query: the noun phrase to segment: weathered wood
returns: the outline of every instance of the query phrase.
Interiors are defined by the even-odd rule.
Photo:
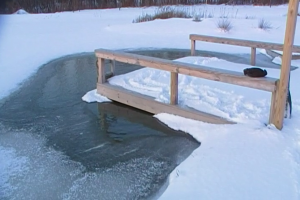
[[[291,57],[292,57],[294,37],[295,33],[297,17],[298,12],[299,0],[290,0],[289,3],[286,26],[285,37],[283,51],[281,71],[280,75],[280,79],[278,87],[278,89],[275,101],[276,107],[273,118],[273,124],[280,130],[282,129],[283,125],[284,114],[287,94],[288,92],[288,86],[290,74]]]
[[[206,113],[192,109],[184,108],[179,107],[178,105],[174,105],[166,104],[156,101],[152,98],[148,96],[144,95],[115,86],[108,84],[109,83],[103,84],[99,84],[98,82],[97,87],[97,93],[103,95],[112,100],[134,107],[145,111],[154,114],[163,113],[167,113],[193,119],[215,124],[233,124],[235,123],[220,117]]]
[[[172,72],[171,71],[170,90],[170,104],[175,105],[179,104],[178,103],[178,73]]]
[[[255,47],[251,47],[251,65],[254,66],[255,66],[256,62],[256,48]]]
[[[210,80],[233,84],[253,88],[272,92],[275,88],[275,84],[277,79],[265,77],[266,78],[253,78],[244,76],[243,72],[238,72],[227,70],[214,68],[198,65],[191,64],[151,57],[133,54],[102,49],[94,50],[97,58],[102,58],[114,60],[126,63],[140,65],[140,66],[149,67],[162,70],[183,74],[193,76]]]
[[[195,40],[191,40],[191,56],[195,56],[195,51],[196,45],[195,47],[196,44],[195,43],[196,41]]]
[[[276,98],[278,94],[277,92],[278,90],[278,83],[277,85],[277,89],[276,87],[275,91],[272,92],[271,101],[270,109],[269,118],[269,124],[275,124],[273,123],[274,121],[274,114],[277,107],[276,102]]]
[[[283,44],[272,43],[259,41],[254,41],[237,39],[227,38],[218,37],[208,36],[203,35],[191,34],[190,37],[191,40],[203,41],[205,42],[218,43],[231,45],[235,45],[240,46],[257,48],[268,49],[283,51]],[[300,46],[298,46],[292,45],[292,52],[296,52],[300,53]]]
[[[102,83],[106,82],[105,74],[104,59],[102,58],[98,58],[97,62],[98,70],[97,68],[98,72],[98,83]]]

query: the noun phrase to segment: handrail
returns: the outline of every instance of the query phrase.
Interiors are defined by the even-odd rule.
[[[232,45],[240,46],[257,48],[268,49],[276,50],[281,51],[283,50],[283,44],[274,43],[258,41],[254,41],[237,39],[221,37],[207,36],[206,35],[190,34],[190,40],[204,41],[205,42],[218,43]],[[293,44],[292,52],[300,53],[300,46],[294,45]]]
[[[98,58],[104,59],[108,59],[130,64],[134,64],[139,65],[145,67],[149,67],[161,70],[169,71],[169,72],[177,74],[183,74],[193,76],[210,80],[233,84],[272,92],[275,90],[276,86],[277,79],[267,77],[263,78],[253,78],[245,76],[242,72],[239,72],[209,67],[205,66],[186,63],[175,61],[168,60],[146,56],[122,52],[103,49],[98,49],[94,51]],[[175,85],[177,81],[175,79],[174,83]],[[176,76],[172,76],[170,77],[176,78]]]

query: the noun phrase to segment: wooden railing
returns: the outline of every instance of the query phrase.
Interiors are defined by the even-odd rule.
[[[287,63],[290,62],[289,53],[293,52],[300,53],[300,46],[292,45],[290,51],[287,52],[285,61],[285,63],[283,59],[281,69],[281,73],[280,77],[284,77],[277,81],[275,85],[276,89],[272,91],[271,105],[269,119],[269,124],[274,124],[277,128],[281,130],[283,126],[283,117],[284,115],[283,110],[284,110],[283,106],[286,99],[284,95],[288,88],[289,77],[290,69],[290,65]],[[207,42],[225,44],[230,45],[234,45],[246,47],[251,47],[251,65],[255,65],[256,53],[256,48],[260,48],[270,50],[274,50],[283,51],[284,45],[282,44],[271,43],[265,42],[244,40],[227,38],[209,36],[192,34],[190,35],[191,45],[191,55],[195,55],[196,41],[200,41]],[[287,40],[291,44],[290,38]],[[297,3],[298,2],[292,2]]]
[[[195,112],[186,110],[182,111],[182,108],[167,106],[153,100],[152,101],[144,95],[125,92],[119,88],[114,88],[105,84],[106,80],[104,68],[104,59],[108,59],[125,63],[132,64],[168,71],[170,72],[170,105],[177,105],[178,101],[178,74],[182,74],[210,80],[233,84],[272,92],[276,92],[277,79],[271,78],[251,78],[243,75],[244,73],[232,71],[185,63],[157,58],[109,50],[99,49],[95,51],[95,53],[98,59],[98,77],[97,92],[109,98],[146,111],[155,114],[165,112],[172,114],[177,114],[182,116],[200,120],[212,123],[233,123],[213,115],[201,112],[196,114],[202,116],[199,118],[195,117]]]
[[[190,35],[191,45],[191,55],[193,56],[195,55],[196,41],[200,41],[213,43],[217,43],[231,45],[241,46],[246,47],[250,47],[251,49],[251,65],[255,65],[256,55],[256,48],[268,49],[273,50],[283,51],[283,44],[272,43],[257,41],[253,41],[236,39],[219,37],[208,36],[202,35],[192,34]],[[291,52],[300,53],[300,46],[296,46],[294,45]]]

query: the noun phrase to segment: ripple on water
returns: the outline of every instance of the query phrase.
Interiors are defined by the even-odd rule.
[[[40,68],[37,73],[25,82],[20,89],[1,101],[0,108],[0,199],[132,199],[143,199],[152,198],[159,189],[164,185],[169,173],[193,151],[199,144],[187,134],[171,130],[150,115],[143,112],[114,103],[102,104],[88,104],[82,101],[81,97],[88,91],[95,88],[96,72],[94,54],[81,54],[55,60]],[[125,66],[117,64],[116,69],[119,74],[138,69],[137,66]],[[176,55],[170,54],[170,56],[179,56],[177,51]],[[160,52],[151,51],[155,55]]]

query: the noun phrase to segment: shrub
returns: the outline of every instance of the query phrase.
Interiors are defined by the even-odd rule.
[[[133,19],[133,23],[137,23],[150,21],[155,20],[152,18],[154,17],[148,14],[141,14],[143,15],[139,16],[134,20]]]
[[[258,28],[262,29],[263,30],[268,30],[273,28],[271,23],[270,22],[265,20],[266,19],[260,19],[258,22]]]
[[[200,10],[198,12],[194,11],[193,14],[194,12],[194,18],[196,15],[200,18],[213,18],[214,16],[214,12],[212,11],[208,12],[207,10],[198,9]]]
[[[133,19],[133,23],[137,23],[141,22],[150,21],[157,19],[161,19],[176,18],[192,18],[192,16],[189,11],[188,9],[181,7],[177,8],[179,7],[164,6],[157,9],[153,15],[147,14],[143,14],[135,19],[134,21]]]
[[[179,7],[164,6],[164,7],[159,8],[155,11],[154,18],[155,19],[160,19],[177,18],[190,18],[192,17],[188,9],[187,8]]]
[[[226,18],[222,18],[221,20],[220,18],[217,24],[217,27],[220,29],[225,32],[229,32],[233,27],[231,22],[230,20]]]

